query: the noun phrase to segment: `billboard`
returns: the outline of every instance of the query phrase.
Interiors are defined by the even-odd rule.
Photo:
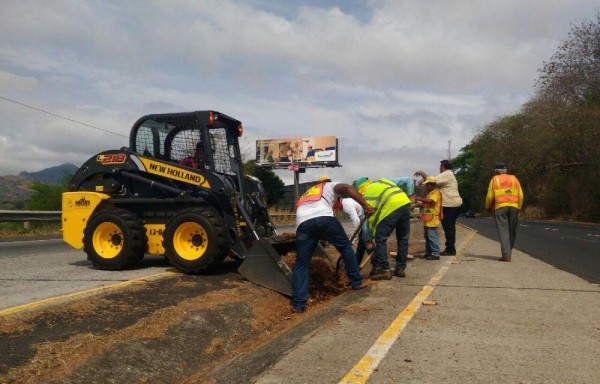
[[[256,140],[256,162],[258,165],[269,166],[275,168],[281,168],[286,167],[291,163],[309,167],[338,166],[337,138],[334,136],[312,136],[314,137],[274,139]]]

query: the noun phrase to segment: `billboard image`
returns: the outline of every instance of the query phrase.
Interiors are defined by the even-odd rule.
[[[329,166],[334,166],[338,165],[337,147],[337,140],[335,136],[312,136],[314,137],[274,139],[256,140],[256,163],[260,165],[266,165],[273,166],[274,168],[286,166],[291,163],[299,163],[300,165]]]

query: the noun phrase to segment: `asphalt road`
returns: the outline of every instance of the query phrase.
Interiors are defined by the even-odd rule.
[[[0,310],[45,299],[109,285],[173,270],[162,256],[146,256],[136,269],[124,271],[103,271],[94,269],[83,251],[74,249],[68,245],[61,239],[47,239],[45,240],[36,240],[0,242]]]
[[[574,274],[596,284],[600,283],[600,226],[591,224],[520,220],[515,243],[515,248],[556,267]],[[499,241],[494,221],[490,218],[469,219],[461,217],[459,222],[477,230],[479,234],[494,240]]]
[[[91,289],[100,288],[136,279],[142,279],[146,277],[159,276],[167,272],[177,272],[164,257],[157,255],[146,255],[135,269],[120,271],[104,271],[95,269],[87,259],[86,254],[81,250],[74,249],[56,236],[45,236],[41,240],[17,240],[3,239],[0,243],[0,310],[27,304],[46,299],[80,292]],[[278,233],[294,231],[294,225],[278,225]]]

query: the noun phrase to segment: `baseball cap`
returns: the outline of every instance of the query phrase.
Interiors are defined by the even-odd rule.
[[[321,175],[319,179],[321,182],[326,181],[331,181],[331,177],[327,175]]]
[[[424,182],[423,180],[423,185],[430,183],[435,183],[433,184],[437,183],[437,178],[436,178],[432,176],[428,176]]]

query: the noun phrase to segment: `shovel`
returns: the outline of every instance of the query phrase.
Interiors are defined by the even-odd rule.
[[[361,220],[358,227],[357,228],[352,235],[350,239],[351,244],[352,243],[360,231],[364,222],[368,219],[365,215]],[[336,263],[336,279],[339,280],[339,277],[340,271],[343,265],[343,259],[340,255]],[[368,252],[366,257],[363,261],[359,267],[359,270],[370,260],[371,256],[371,252]]]

